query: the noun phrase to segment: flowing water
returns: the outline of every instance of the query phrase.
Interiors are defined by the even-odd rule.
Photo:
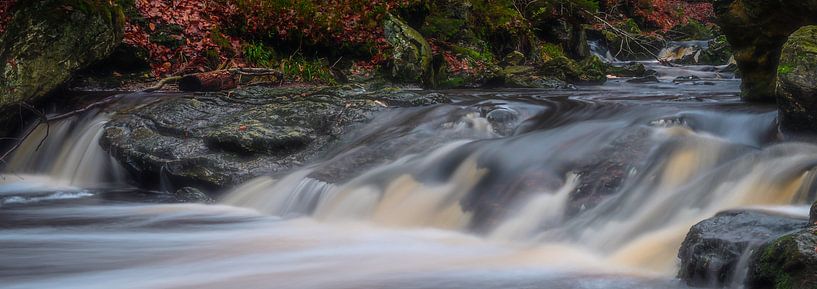
[[[489,90],[449,91],[455,103],[387,111],[336,144],[325,157],[286,174],[258,178],[224,193],[217,205],[155,203],[155,197],[126,197],[132,185],[119,165],[97,144],[108,114],[95,112],[35,130],[5,166],[0,187],[0,288],[651,288],[687,288],[675,278],[678,248],[690,226],[723,210],[745,207],[801,207],[816,198],[811,188],[817,157],[817,145],[777,141],[775,108],[741,103],[737,97],[739,82],[721,77],[705,66],[659,70],[662,84],[630,84],[618,79],[604,85],[567,90]],[[668,79],[695,72],[709,83],[672,84]]]

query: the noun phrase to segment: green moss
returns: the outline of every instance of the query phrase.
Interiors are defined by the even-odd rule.
[[[465,77],[459,76],[453,76],[455,77],[450,77],[442,80],[438,82],[439,89],[440,88],[446,89],[449,88],[457,88],[462,87],[468,83],[469,82]]]
[[[634,34],[641,34],[641,30],[635,20],[631,18],[628,18],[627,20],[620,25],[620,28],[625,31]]]
[[[786,75],[792,72],[793,68],[791,65],[786,64],[782,64],[778,67],[777,71],[778,75]]]
[[[466,22],[462,19],[457,19],[438,16],[428,16],[420,29],[420,32],[428,37],[432,37],[442,41],[450,41],[458,37],[458,34],[462,33],[462,28]]]
[[[490,62],[494,61],[495,57],[490,50],[486,48],[481,50],[479,50],[463,46],[453,45],[451,48],[453,52],[463,57],[467,58],[486,62]]]
[[[539,46],[539,56],[543,62],[547,62],[560,57],[565,57],[565,53],[563,49],[560,45],[551,43],[545,43]]]

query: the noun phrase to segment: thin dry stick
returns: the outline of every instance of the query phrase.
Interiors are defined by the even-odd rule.
[[[656,55],[638,39],[629,33],[618,28],[613,25],[599,16],[584,9],[581,9],[582,12],[594,18],[608,27],[615,33],[623,37],[624,37],[625,41],[621,44],[627,43],[627,49],[631,51],[629,45],[630,41],[634,42],[656,60],[663,65],[668,66],[673,66],[672,64]]]
[[[225,69],[210,71],[211,72],[218,72],[227,71],[236,74],[246,76],[268,76],[272,75],[280,77],[282,74],[280,71],[272,69],[264,68],[234,68],[232,69]],[[155,85],[145,89],[141,91],[146,92],[152,92],[157,91],[161,89],[168,84],[172,82],[177,82],[183,78],[189,76],[196,75],[194,74],[188,74],[181,76],[172,76],[161,80]]]

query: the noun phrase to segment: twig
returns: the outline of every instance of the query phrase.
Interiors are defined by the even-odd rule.
[[[223,72],[225,71],[242,76],[271,76],[282,77],[284,74],[277,70],[266,68],[234,68],[230,69],[223,69],[206,72],[207,73]],[[141,91],[146,92],[153,92],[157,91],[161,89],[168,84],[172,82],[177,82],[186,77],[191,76],[198,74],[197,73],[180,76],[173,76],[162,79],[155,85],[145,89]]]
[[[144,89],[143,92],[152,92],[157,91],[161,89],[166,85],[171,82],[175,82],[178,81],[184,77],[182,76],[173,76],[171,77],[165,78],[161,80],[155,85],[151,87]]]
[[[628,32],[622,30],[595,14],[584,9],[581,9],[582,12],[594,18],[602,23],[608,27],[614,32],[625,38],[626,42],[628,46],[628,50],[630,50],[629,45],[629,41],[631,40],[639,46],[646,52],[656,60],[663,65],[672,67],[673,65],[669,62],[661,58],[653,53],[649,48],[642,44],[640,40],[633,36]],[[624,42],[621,44],[624,45]]]
[[[38,110],[32,106],[24,102],[20,104],[20,105],[25,108],[36,114],[40,117],[40,122],[36,125],[35,125],[35,129],[37,128],[36,127],[43,123],[45,123],[46,127],[46,131],[45,134],[38,144],[38,145],[35,149],[35,151],[39,151],[39,150],[44,143],[47,138],[48,138],[50,131],[50,124],[49,124],[47,116],[43,112]],[[22,142],[22,139],[19,141]]]

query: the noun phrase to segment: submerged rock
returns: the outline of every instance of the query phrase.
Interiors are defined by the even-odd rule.
[[[183,187],[175,192],[174,195],[177,201],[185,203],[204,203],[211,204],[216,202],[205,193],[198,189],[191,187]]]
[[[124,15],[121,7],[107,4],[109,1],[63,0],[47,0],[43,1],[20,1],[6,32],[0,36],[0,112],[0,124],[15,115],[9,112],[17,109],[20,103],[37,101],[62,85],[71,77],[72,73],[108,56],[121,41],[124,33]]]
[[[747,289],[810,289],[817,288],[817,227],[812,227],[779,238],[757,249],[752,258],[752,263],[749,270],[749,277],[747,283]]]
[[[660,81],[656,76],[653,75],[649,76],[639,77],[627,80],[626,82],[631,83],[659,83]]]
[[[715,217],[702,221],[691,228],[680,249],[678,256],[681,262],[680,269],[678,276],[690,285],[697,286],[720,286],[727,285],[731,282],[741,258],[747,254],[749,250],[771,239],[794,230],[802,229],[807,226],[806,220],[769,213],[753,211],[731,211],[717,214]]]
[[[788,132],[817,133],[817,26],[808,26],[800,29],[791,35],[783,50],[778,71],[779,77],[778,96],[779,112],[781,129]]]
[[[200,187],[220,188],[240,183],[260,175],[271,174],[296,167],[324,151],[327,145],[333,142],[354,125],[370,119],[374,113],[389,106],[410,105],[424,105],[449,101],[446,97],[437,93],[423,94],[411,92],[369,93],[332,88],[276,88],[250,87],[222,93],[194,95],[166,96],[160,101],[120,113],[106,125],[102,142],[125,167],[139,177],[151,179],[160,175],[168,177],[172,182]]]

